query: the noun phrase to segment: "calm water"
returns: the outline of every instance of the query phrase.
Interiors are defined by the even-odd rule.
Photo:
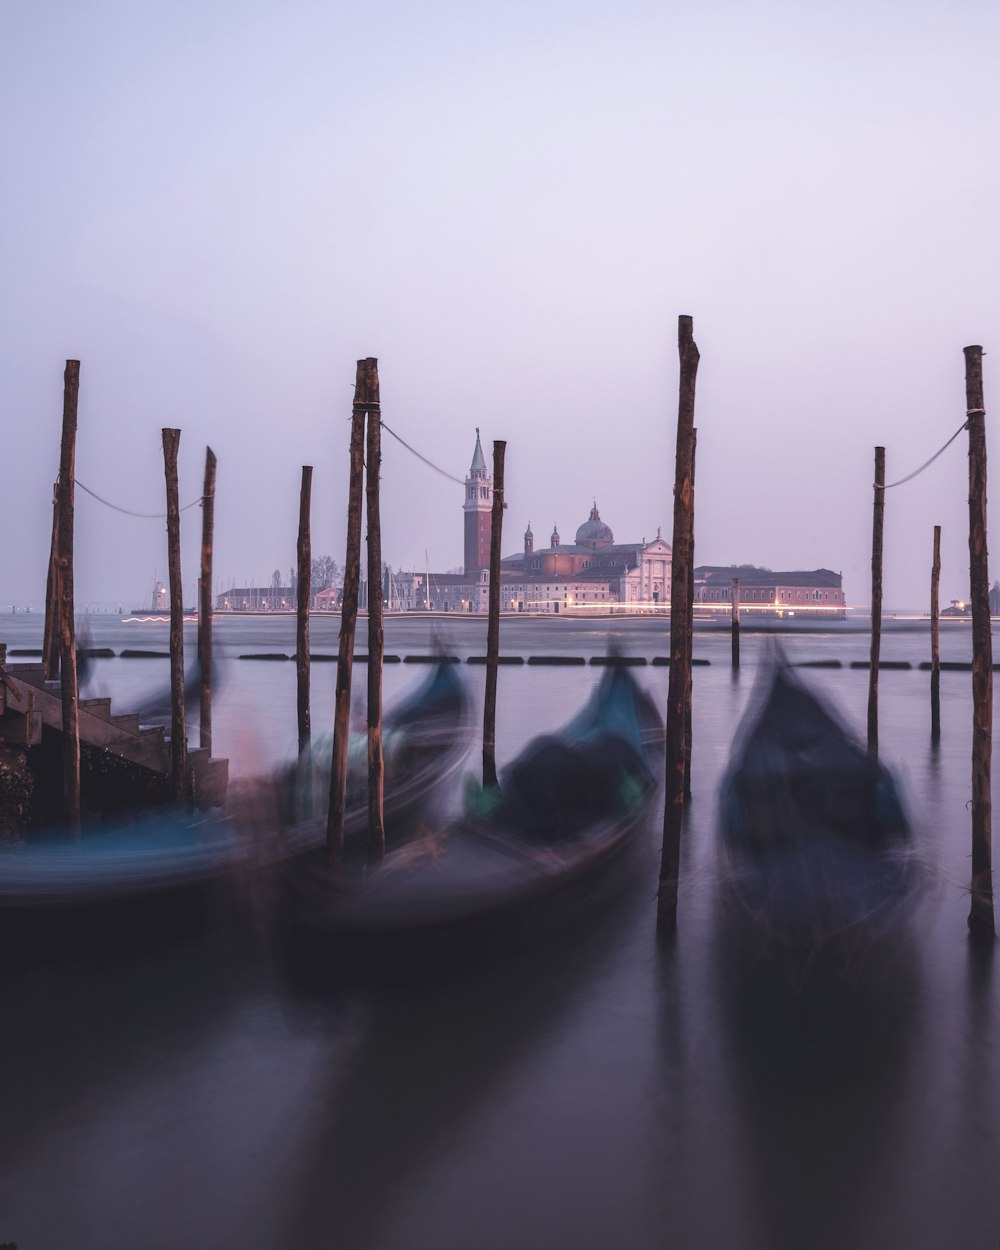
[[[607,912],[551,941],[454,980],[349,996],[292,991],[267,949],[241,929],[216,929],[148,953],[125,952],[99,969],[68,958],[3,972],[0,1236],[22,1247],[451,1247],[994,1247],[1000,1238],[1000,1108],[997,975],[966,942],[971,722],[968,673],[942,675],[942,744],[929,744],[928,675],[917,670],[881,674],[882,755],[897,767],[930,864],[933,884],[911,930],[886,950],[860,951],[851,967],[796,969],[794,978],[770,975],[727,923],[716,860],[714,795],[764,640],[745,633],[741,676],[730,675],[728,634],[699,632],[694,654],[711,662],[695,670],[693,799],[686,828],[678,939],[665,949],[653,942],[659,835],[655,820],[643,838],[637,869]],[[216,704],[216,753],[230,756],[234,773],[251,774],[289,755],[295,740],[295,666],[236,660],[241,652],[294,650],[293,620],[220,620],[216,645],[226,661]],[[583,703],[599,669],[502,668],[496,736],[501,767],[533,733],[557,726]],[[514,654],[604,652],[607,623],[504,621],[502,648]],[[93,693],[112,693],[119,711],[166,678],[166,660],[98,660]],[[868,634],[844,627],[785,638],[791,659],[867,659]],[[806,674],[862,729],[868,674],[847,669]],[[93,646],[166,648],[166,627],[92,618]],[[650,657],[667,653],[665,623],[642,619],[614,627],[625,650]],[[883,658],[919,662],[928,656],[927,627],[893,624],[883,634]],[[402,656],[430,649],[427,622],[389,620],[386,649]],[[313,725],[329,723],[336,665],[314,665]],[[463,657],[485,652],[485,626],[464,621],[444,636],[448,650]],[[39,618],[7,617],[0,635],[11,647],[39,645]],[[418,665],[386,666],[386,705],[424,674]],[[969,658],[968,626],[944,629],[944,659]],[[313,650],[335,654],[337,622],[314,624]],[[663,704],[667,670],[638,670]],[[462,666],[478,700],[484,669]]]

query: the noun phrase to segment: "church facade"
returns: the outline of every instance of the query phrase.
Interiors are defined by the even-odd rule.
[[[563,613],[627,608],[633,611],[661,610],[670,603],[671,548],[659,532],[653,541],[617,543],[610,527],[601,519],[595,499],[589,517],[577,528],[573,543],[563,543],[555,526],[547,547],[536,550],[530,524],[525,532],[522,551],[501,559],[500,596],[501,612]],[[443,574],[414,572],[393,574],[386,589],[386,605],[392,609],[474,613],[488,612],[490,547],[492,528],[493,485],[477,428],[474,453],[463,491],[464,561],[462,573]]]

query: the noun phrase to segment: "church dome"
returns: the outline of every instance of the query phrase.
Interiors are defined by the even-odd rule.
[[[595,500],[588,519],[576,531],[576,544],[580,546],[593,547],[609,545],[613,544],[614,540],[613,532],[609,526],[601,521]]]

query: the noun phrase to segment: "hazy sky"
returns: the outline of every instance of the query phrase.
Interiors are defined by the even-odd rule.
[[[699,346],[696,559],[843,570],[849,603],[868,602],[873,445],[885,444],[890,482],[923,462],[964,420],[963,345],[984,344],[988,426],[1000,418],[1000,176],[997,165],[1000,9],[995,3],[498,2],[312,3],[4,0],[0,8],[0,132],[2,136],[0,605],[43,600],[66,357],[82,360],[77,478],[99,493],[139,512],[163,508],[161,426],[181,427],[181,503],[199,495],[206,442],[218,454],[216,580],[262,581],[294,564],[300,465],[314,464],[313,550],[344,558],[349,413],[356,358],[378,356],[385,421],[434,461],[464,477],[476,438],[508,440],[505,552],[519,550],[528,520],[542,546],[556,521],[568,542],[595,499],[619,541],[670,533],[677,376],[676,315],[692,314]],[[934,523],[944,526],[942,598],[968,594],[966,437],[923,476],[887,496],[886,606],[925,605]],[[446,569],[462,563],[462,492],[386,438],[383,465],[383,550],[394,566]],[[138,604],[166,565],[164,523],[121,516],[77,493],[77,599]],[[200,521],[198,509],[184,513],[185,583],[194,594]],[[1000,441],[989,433],[995,497]]]

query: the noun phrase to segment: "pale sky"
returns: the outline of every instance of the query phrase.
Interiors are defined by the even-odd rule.
[[[294,564],[300,465],[314,465],[313,550],[344,558],[349,410],[357,357],[378,356],[385,421],[444,469],[464,477],[480,425],[488,458],[492,438],[508,440],[504,553],[519,550],[528,520],[541,547],[555,522],[568,542],[594,501],[621,542],[670,532],[677,383],[676,316],[691,313],[699,346],[696,560],[842,569],[849,603],[869,602],[873,446],[885,444],[890,482],[925,461],[964,420],[963,345],[984,344],[991,472],[1000,474],[1000,176],[997,169],[1000,9],[994,3],[613,3],[312,3],[5,0],[0,9],[0,132],[3,156],[0,357],[0,605],[43,601],[66,357],[82,360],[77,478],[100,494],[138,512],[163,509],[161,426],[181,427],[181,503],[199,495],[206,442],[218,455],[216,583],[263,581]],[[942,600],[968,593],[966,436],[919,479],[887,495],[885,605],[927,605],[933,524],[943,525]],[[385,438],[383,468],[383,552],[394,566],[445,569],[462,563],[462,492]],[[138,604],[167,563],[163,522],[123,517],[77,493],[77,600]],[[184,513],[185,585],[197,579],[200,512]]]

